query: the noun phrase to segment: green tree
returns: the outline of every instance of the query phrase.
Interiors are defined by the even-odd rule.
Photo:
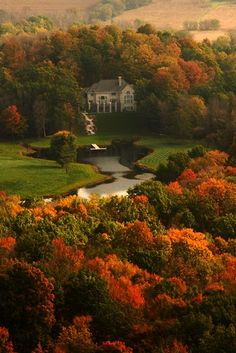
[[[51,140],[50,148],[50,152],[53,159],[62,167],[67,169],[69,165],[69,163],[74,162],[76,159],[76,137],[68,131],[60,131],[53,135],[53,136]]]
[[[159,180],[167,183],[171,181],[176,180],[178,176],[182,173],[185,168],[187,168],[190,161],[190,159],[187,153],[181,152],[177,152],[179,153],[171,154],[168,158],[168,163],[166,164],[160,164],[156,172],[156,175],[158,179]]]

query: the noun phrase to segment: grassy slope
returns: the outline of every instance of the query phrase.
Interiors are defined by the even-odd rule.
[[[164,137],[143,137],[139,142],[139,144],[146,146],[153,149],[153,152],[145,157],[139,161],[138,165],[143,166],[147,168],[155,170],[159,163],[165,163],[169,155],[173,153],[181,152],[185,152],[193,147],[197,144],[199,144],[195,141],[187,140],[181,140],[172,138]]]
[[[68,9],[75,9],[83,11],[87,9],[98,2],[98,0],[89,0],[85,1],[81,0],[39,0],[41,1],[35,0],[0,0],[0,9],[17,12],[23,12],[28,11],[35,14],[54,14],[63,12]]]
[[[104,179],[102,175],[95,172],[95,171],[90,165],[72,164],[71,165],[67,174],[64,169],[60,168],[55,162],[51,161],[30,158],[22,155],[23,149],[16,143],[0,142],[0,190],[4,190],[11,194],[18,194],[23,197],[47,196],[65,193],[71,190],[86,184],[97,182]]]
[[[178,30],[183,29],[183,23],[190,20],[195,21],[199,21],[205,19],[211,19],[215,18],[219,20],[221,25],[221,31],[197,31],[192,33],[196,40],[201,40],[205,38],[212,40],[216,39],[217,37],[225,34],[228,29],[236,28],[236,4],[232,1],[212,1],[210,0],[204,4],[204,3],[198,0],[153,0],[152,4],[126,12],[114,19],[115,23],[126,25],[132,23],[138,18],[146,23],[151,23],[159,29],[166,29],[168,28]]]

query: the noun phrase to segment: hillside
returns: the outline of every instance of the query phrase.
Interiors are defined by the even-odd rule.
[[[153,0],[153,3],[147,6],[125,12],[121,15],[116,17],[115,22],[126,26],[129,23],[133,23],[138,20],[150,23],[161,29],[171,28],[172,29],[182,29],[184,21],[200,21],[206,19],[219,19],[221,26],[221,31],[212,31],[209,33],[204,33],[204,31],[194,33],[195,38],[200,40],[206,37],[213,39],[223,34],[230,29],[236,28],[236,5],[229,2],[224,3],[214,2],[211,3],[203,0],[167,0],[163,2],[162,0]]]
[[[231,29],[236,26],[236,4],[228,3],[213,3],[195,0],[196,1],[188,0],[167,0],[164,2],[161,0],[153,0],[153,3],[147,6],[137,9],[131,10],[117,17],[115,21],[124,21],[131,22],[138,19],[151,23],[159,28],[168,28],[181,29],[184,21],[190,20],[192,21],[213,18],[219,19],[223,29]]]
[[[87,11],[90,6],[92,6],[98,2],[98,0],[89,0],[85,1],[81,0],[67,0],[69,1],[61,0],[43,0],[39,1],[35,0],[24,0],[20,1],[16,0],[0,0],[0,9],[6,10],[10,12],[23,12],[28,11],[29,13],[40,14],[50,14],[61,13],[69,9],[73,9],[80,10],[83,12]]]

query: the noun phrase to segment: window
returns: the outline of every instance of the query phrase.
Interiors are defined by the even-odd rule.
[[[116,92],[112,92],[111,94],[112,96],[116,96]]]
[[[98,98],[99,104],[103,104],[107,103],[107,96],[99,96]]]
[[[124,97],[124,101],[125,105],[132,105],[133,103],[133,94],[132,94],[128,91],[127,91]]]

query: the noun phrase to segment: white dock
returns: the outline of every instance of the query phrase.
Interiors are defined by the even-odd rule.
[[[105,150],[108,148],[104,147],[100,147],[96,144],[91,144],[92,147],[90,148],[91,152],[93,150],[97,150],[97,151],[101,150]]]

